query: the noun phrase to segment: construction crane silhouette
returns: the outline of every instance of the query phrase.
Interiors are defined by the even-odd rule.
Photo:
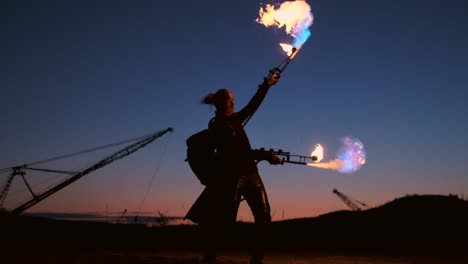
[[[354,211],[359,211],[363,210],[356,204],[358,204],[362,206],[366,207],[368,206],[364,203],[348,198],[347,196],[335,189],[333,191],[334,195],[335,194],[349,207]]]
[[[15,176],[21,176],[32,197],[28,200],[9,212],[16,214],[19,214],[72,183],[84,176],[105,166],[117,160],[125,157],[144,147],[168,132],[172,132],[174,130],[170,127],[166,129],[141,138],[138,142],[132,144],[120,150],[89,167],[81,171],[76,172],[74,171],[64,171],[29,167],[32,165],[46,162],[76,155],[115,145],[120,143],[112,144],[93,149],[46,160],[0,170],[0,172],[10,171],[10,174],[0,193],[0,207],[4,211],[3,204]],[[71,175],[71,177],[40,193],[35,193],[25,178],[26,170],[31,170],[55,173],[59,173]]]

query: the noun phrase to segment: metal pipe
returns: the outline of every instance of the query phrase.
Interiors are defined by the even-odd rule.
[[[264,79],[267,80],[273,76],[274,74],[279,75],[284,71],[295,56],[297,53],[298,49],[296,48],[292,48],[292,50],[291,54],[276,67],[272,69],[269,71],[269,75]]]
[[[280,164],[289,163],[293,164],[306,165],[309,163],[314,162],[318,160],[317,156],[309,156],[295,155],[291,155],[290,152],[285,152],[280,149],[278,150],[271,149],[267,150],[266,151],[264,147],[260,149],[254,151],[260,151],[264,152],[281,157],[282,157],[281,162]],[[310,162],[306,161],[310,159]]]
[[[292,50],[291,54],[286,59],[286,60],[281,63],[279,67],[278,65],[279,71],[279,73],[282,73],[292,60],[295,56],[298,50],[298,49],[293,47]],[[283,63],[284,65],[281,68],[281,66]]]

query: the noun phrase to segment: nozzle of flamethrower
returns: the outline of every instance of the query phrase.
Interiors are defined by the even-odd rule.
[[[269,72],[268,76],[264,78],[264,80],[265,82],[271,78],[275,75],[276,75],[279,77],[281,74],[286,68],[295,56],[297,53],[298,49],[293,47],[289,56],[276,67],[272,69],[269,70]]]
[[[267,150],[265,148],[261,148],[259,149],[255,149],[254,152],[261,153],[265,156],[274,155],[281,157],[281,163],[279,164],[289,163],[302,165],[306,165],[311,162],[314,162],[318,160],[317,156],[311,156],[293,155],[280,149],[278,150],[271,149]],[[311,160],[308,163],[307,160]]]

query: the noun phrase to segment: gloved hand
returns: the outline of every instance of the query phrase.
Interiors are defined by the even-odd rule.
[[[280,164],[282,160],[278,156],[274,155],[272,155],[268,160],[268,162],[272,165],[276,165]]]
[[[273,74],[271,77],[266,80],[267,84],[270,86],[271,86],[275,85],[278,81],[280,77],[280,75],[278,74]]]

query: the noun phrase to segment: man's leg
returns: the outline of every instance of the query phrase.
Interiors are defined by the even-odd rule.
[[[230,236],[230,230],[232,230],[236,221],[237,208],[234,197],[234,191],[232,187],[231,189],[225,188],[218,188],[210,190],[209,194],[209,208],[208,212],[209,217],[207,217],[206,222],[200,225],[204,236],[203,239],[205,249],[203,259],[207,263],[215,263],[217,254],[222,247],[226,245],[227,240]]]
[[[251,210],[255,220],[255,228],[256,230],[254,240],[254,244],[252,250],[250,263],[254,264],[258,264],[263,263],[264,252],[265,248],[266,237],[268,234],[268,228],[271,222],[271,215],[270,208],[265,188],[259,176],[258,175],[258,179],[255,180],[253,185],[248,187],[244,195],[247,202]]]

